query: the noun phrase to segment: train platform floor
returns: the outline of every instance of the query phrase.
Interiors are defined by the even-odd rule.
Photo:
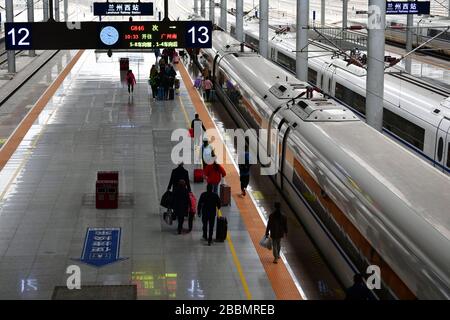
[[[138,82],[133,95],[129,95],[119,80],[119,52],[109,59],[105,54],[86,51],[77,53],[26,116],[0,151],[16,149],[0,171],[0,299],[51,299],[55,293],[55,287],[65,287],[69,276],[66,272],[69,265],[78,265],[81,269],[81,286],[105,286],[136,285],[138,299],[300,299],[301,295],[284,263],[270,266],[273,270],[267,272],[271,253],[255,246],[255,239],[263,234],[250,234],[242,212],[242,203],[237,205],[234,195],[231,206],[223,208],[220,213],[228,218],[228,239],[223,243],[214,243],[210,248],[201,238],[201,222],[196,217],[193,232],[177,235],[175,224],[169,227],[163,220],[159,201],[168,184],[171,171],[175,166],[170,159],[173,143],[170,138],[173,130],[186,127],[196,111],[183,83],[179,94],[174,101],[155,101],[151,99],[147,82],[150,66],[154,62],[152,54],[126,53]],[[83,255],[88,245],[90,228],[99,228],[107,232],[112,228],[120,231],[115,239],[118,244],[112,262],[98,268]],[[119,170],[119,208],[115,210],[96,210],[95,205],[95,187],[96,173],[103,170]],[[264,224],[247,209],[245,213],[262,232]],[[192,184],[194,193],[199,197],[206,184]],[[237,178],[230,174],[230,185]],[[77,298],[83,298],[82,291],[77,291]],[[270,277],[279,279],[275,286]],[[192,177],[192,166],[186,165]]]

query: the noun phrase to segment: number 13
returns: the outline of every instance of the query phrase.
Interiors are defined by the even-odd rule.
[[[196,29],[197,28],[193,27],[187,31],[192,34],[192,43],[194,44],[196,43],[196,39],[199,43],[204,44],[210,41],[210,37],[208,33],[208,28],[204,26],[200,26],[202,27],[198,28],[198,33],[199,31],[200,35],[198,38],[196,38]]]

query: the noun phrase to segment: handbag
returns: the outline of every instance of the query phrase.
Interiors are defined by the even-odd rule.
[[[173,224],[173,214],[170,208],[168,211],[164,212],[163,217],[163,218],[166,223],[166,224],[171,225]]]
[[[163,195],[161,199],[160,205],[168,209],[172,207],[173,198],[173,194],[172,192],[168,190]]]
[[[265,234],[262,239],[261,239],[259,243],[262,247],[267,249],[270,250],[272,249],[272,242],[270,238],[265,236]]]

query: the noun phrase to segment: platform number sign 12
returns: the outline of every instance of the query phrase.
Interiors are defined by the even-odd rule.
[[[186,22],[185,29],[185,46],[188,48],[212,48],[212,25],[211,21],[190,21]]]
[[[5,23],[5,34],[6,50],[13,50],[32,49],[32,31],[31,24],[27,23]]]

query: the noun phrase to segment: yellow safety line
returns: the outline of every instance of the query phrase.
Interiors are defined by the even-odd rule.
[[[233,261],[236,267],[241,282],[244,289],[247,300],[251,300],[252,299],[252,295],[249,288],[244,274],[242,268],[240,261],[235,250],[235,248],[230,235],[230,232],[227,232],[227,239],[226,237],[233,259]],[[182,110],[184,114],[187,127],[190,128],[190,122],[189,117],[187,113],[186,108],[181,98],[181,96],[178,96]],[[218,216],[221,217],[222,213],[220,209],[218,211]]]

